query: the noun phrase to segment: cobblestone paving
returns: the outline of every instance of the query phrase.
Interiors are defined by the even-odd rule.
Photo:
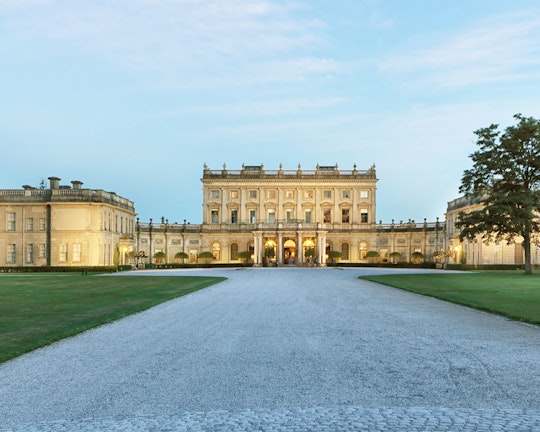
[[[122,417],[45,422],[4,427],[0,427],[0,432],[85,432],[108,431],[114,432],[179,431],[309,431],[368,431],[372,432],[415,431],[465,431],[469,432],[478,431],[492,432],[499,431],[540,431],[540,412],[531,410],[493,409],[473,410],[469,409],[381,408],[339,407],[337,408],[307,408],[272,410],[262,410],[191,412],[177,415]]]

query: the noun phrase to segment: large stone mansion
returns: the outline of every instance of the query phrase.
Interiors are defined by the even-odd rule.
[[[324,266],[334,250],[339,251],[342,263],[369,263],[374,251],[378,252],[378,261],[397,261],[412,262],[418,259],[433,261],[435,252],[453,250],[453,254],[445,258],[447,262],[460,262],[462,258],[480,263],[518,263],[523,261],[516,247],[504,245],[494,251],[484,250],[482,243],[460,245],[453,223],[459,209],[463,209],[463,201],[450,202],[446,223],[437,221],[384,223],[376,220],[376,166],[363,170],[343,170],[335,166],[317,166],[312,170],[303,170],[299,164],[297,170],[266,170],[263,165],[243,166],[237,170],[228,170],[225,164],[221,170],[210,170],[205,164],[201,181],[203,185],[203,212],[201,224],[169,224],[168,220],[142,222],[137,218],[133,202],[114,193],[82,188],[82,181],[72,181],[72,186],[60,185],[60,178],[50,177],[50,189],[39,189],[25,186],[20,190],[0,190],[0,266],[101,266],[134,263],[133,251],[145,256],[140,262],[153,263],[156,252],[164,252],[164,262],[179,262],[179,252],[187,262],[196,263],[201,252],[211,252],[215,264],[242,264],[242,251],[254,265],[303,265],[311,261]]]

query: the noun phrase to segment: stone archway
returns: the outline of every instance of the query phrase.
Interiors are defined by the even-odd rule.
[[[283,263],[286,264],[294,264],[297,252],[296,242],[292,239],[288,239],[284,242],[283,247]]]

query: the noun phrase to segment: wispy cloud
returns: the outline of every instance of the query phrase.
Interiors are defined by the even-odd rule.
[[[322,30],[326,26],[322,20],[301,16],[304,6],[299,3],[284,4],[263,0],[154,0],[80,1],[66,2],[58,0],[23,0],[23,4],[16,8],[0,0],[0,17],[13,34],[29,39],[44,39],[78,48],[81,52],[131,68],[164,73],[172,76],[217,75],[223,70],[224,78],[232,68],[236,75],[243,70],[251,70],[255,62],[260,66],[250,74],[258,80],[291,80],[335,71],[336,66],[329,59],[317,58],[313,48],[325,44]]]
[[[384,60],[378,63],[382,71],[397,74],[415,74],[420,78],[442,87],[456,87],[505,81],[513,81],[529,77],[538,77],[540,73],[539,65],[540,51],[540,11],[495,17],[478,23],[474,29],[450,36],[436,46],[416,48]]]

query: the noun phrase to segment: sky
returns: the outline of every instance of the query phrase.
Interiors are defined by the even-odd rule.
[[[337,165],[342,170],[377,168],[377,220],[443,220],[447,202],[458,197],[463,171],[472,165],[469,155],[477,149],[475,131],[494,123],[504,128],[514,123],[514,113],[540,118],[540,3],[536,0],[477,0],[473,1],[385,0],[0,0],[0,189],[19,189],[25,184],[36,186],[51,176],[61,177],[63,185],[79,179],[85,188],[109,190],[133,201],[140,220],[202,222],[202,173],[205,162],[210,169],[240,169],[242,165],[264,165],[265,169],[314,169],[316,165]]]

